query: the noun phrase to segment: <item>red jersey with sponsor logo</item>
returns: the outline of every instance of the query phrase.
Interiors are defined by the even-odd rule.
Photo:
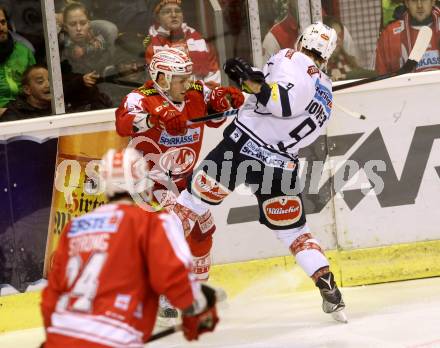
[[[189,126],[187,133],[182,136],[172,136],[158,126],[154,126],[144,131],[138,132],[134,127],[137,115],[148,114],[158,106],[163,105],[170,105],[190,119],[201,117],[207,115],[209,97],[211,90],[201,82],[195,82],[186,94],[184,102],[180,105],[173,105],[168,98],[155,89],[153,81],[148,81],[145,85],[133,91],[124,98],[116,112],[116,129],[119,135],[124,136],[140,137],[136,148],[146,155],[148,154],[156,169],[162,170],[164,173],[171,174],[177,186],[180,190],[185,188],[185,181],[178,179],[191,173],[198,159],[203,137],[204,125],[211,127],[218,127],[223,124],[224,120],[196,124]]]
[[[165,213],[149,213],[128,202],[123,204],[108,204],[80,217],[73,219],[66,227],[61,237],[49,275],[47,287],[43,290],[41,306],[47,335],[45,348],[58,347],[143,347],[143,343],[150,337],[154,324],[158,307],[158,296],[163,293],[175,307],[182,309],[189,307],[193,302],[199,290],[189,271],[191,264],[191,254],[182,234],[174,217]]]
[[[391,23],[386,27],[379,38],[376,50],[376,56],[375,69],[379,74],[383,74],[396,71],[403,66],[407,60],[416,40],[419,31],[417,27],[411,26],[410,21],[409,14],[405,13],[403,20],[398,20]],[[417,72],[422,71],[435,70],[440,69],[440,8],[434,7],[432,13],[432,22],[431,27],[433,34],[430,44],[418,65],[416,69]]]

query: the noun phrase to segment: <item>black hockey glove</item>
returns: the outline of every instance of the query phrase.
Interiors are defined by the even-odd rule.
[[[223,67],[224,70],[228,77],[239,85],[244,91],[249,93],[243,85],[244,80],[250,80],[254,82],[261,83],[265,82],[264,75],[261,71],[254,71],[249,63],[242,58],[238,57],[234,57],[236,58],[231,58],[227,60]]]

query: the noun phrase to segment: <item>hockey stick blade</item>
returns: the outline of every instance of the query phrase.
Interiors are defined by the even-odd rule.
[[[394,72],[389,73],[381,75],[374,77],[362,79],[333,87],[333,92],[357,86],[390,78],[412,72],[419,62],[429,45],[432,35],[432,31],[429,27],[423,26],[419,31],[416,41],[407,61],[400,69]]]
[[[424,26],[420,28],[416,41],[408,59],[414,61],[418,63],[420,61],[429,45],[432,37],[432,29],[426,26]]]
[[[366,119],[366,116],[358,112],[353,111],[339,104],[340,103],[333,102],[333,105],[337,108],[339,109],[346,114],[352,117],[357,119],[364,120]]]

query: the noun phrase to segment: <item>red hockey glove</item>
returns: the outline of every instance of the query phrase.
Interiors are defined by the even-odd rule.
[[[185,310],[182,314],[182,325],[183,331],[185,338],[189,341],[194,340],[198,340],[199,335],[208,332],[213,332],[219,320],[216,309],[216,297],[215,290],[205,284],[201,284],[202,292],[206,299],[207,303],[206,307],[200,312],[195,314],[189,313],[185,314]]]
[[[213,110],[217,112],[222,112],[227,110],[231,107],[236,108],[240,107],[244,101],[244,97],[242,93],[238,88],[232,87],[224,87],[220,86],[212,90],[210,97],[210,104]]]
[[[161,105],[155,108],[151,115],[150,119],[153,124],[157,125],[161,128],[166,130],[171,136],[184,135],[187,131],[187,125],[188,117],[171,107]]]

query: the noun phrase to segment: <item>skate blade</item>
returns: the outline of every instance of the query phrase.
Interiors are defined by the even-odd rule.
[[[341,311],[336,311],[331,313],[332,318],[336,321],[339,322],[344,323],[348,323],[348,319],[346,315],[344,310],[339,310]]]

